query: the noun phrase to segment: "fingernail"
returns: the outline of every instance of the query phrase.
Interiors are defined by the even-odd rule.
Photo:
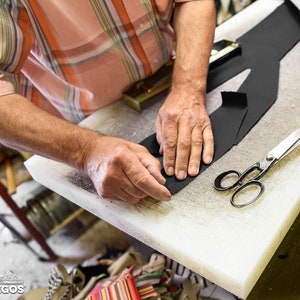
[[[171,200],[171,196],[173,195],[169,194],[167,196],[163,197],[162,201],[163,199],[163,201],[167,201]]]
[[[212,161],[212,157],[210,156],[206,156],[205,161],[205,163],[210,164]]]
[[[178,178],[180,180],[182,180],[186,178],[186,172],[182,170],[181,169],[178,173],[177,179]]]
[[[194,176],[198,174],[199,170],[197,167],[193,166],[190,168],[190,175],[193,176]]]
[[[168,167],[167,170],[167,175],[171,176],[172,175],[174,174],[174,168],[172,167]]]

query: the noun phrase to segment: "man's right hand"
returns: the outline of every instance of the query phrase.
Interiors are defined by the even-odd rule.
[[[167,188],[163,185],[166,179],[160,173],[161,168],[160,163],[156,158],[151,155],[145,147],[119,138],[107,136],[98,135],[88,146],[85,153],[84,164],[84,170],[92,180],[98,194],[104,198],[117,199],[132,203],[137,203],[143,198],[149,196],[155,199],[165,201],[170,200],[171,195]]]

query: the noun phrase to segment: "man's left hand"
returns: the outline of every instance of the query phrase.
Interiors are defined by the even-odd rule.
[[[175,174],[178,180],[182,180],[186,178],[187,174],[191,176],[195,176],[199,173],[201,161],[201,158],[205,164],[211,163],[213,157],[214,145],[211,123],[205,106],[204,95],[194,94],[189,93],[184,90],[171,91],[164,103],[160,109],[156,122],[157,138],[160,145],[160,152],[164,158],[163,162],[166,174],[170,176]]]

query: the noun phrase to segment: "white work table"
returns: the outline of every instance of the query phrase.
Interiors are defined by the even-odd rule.
[[[219,192],[214,190],[213,183],[217,174],[229,169],[243,170],[251,164],[259,160],[294,130],[300,127],[300,107],[299,103],[300,87],[300,42],[281,60],[279,91],[277,101],[238,145],[234,147],[182,190],[173,196],[170,202],[160,202],[150,199],[141,201],[138,205],[132,205],[121,202],[104,199],[72,183],[68,177],[75,171],[64,164],[36,156],[26,162],[26,166],[35,180],[151,247],[173,259],[241,298],[246,298],[299,213],[300,209],[300,146],[271,169],[262,180],[267,190],[258,201],[243,209],[234,208],[230,203],[229,199],[231,192]],[[94,114],[83,122],[83,126],[133,141],[139,142],[154,132],[155,119],[160,103],[156,103],[139,114],[120,101]],[[252,27],[275,9],[282,1],[259,0],[216,29],[216,41],[225,38],[234,40]],[[208,112],[214,111],[221,103],[220,91],[236,91],[250,71],[246,70],[207,95]]]

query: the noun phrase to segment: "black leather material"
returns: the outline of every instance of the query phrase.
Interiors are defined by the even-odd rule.
[[[300,11],[290,1],[286,1],[272,13],[244,35],[237,39],[237,42],[241,43],[242,51],[242,55],[233,58],[209,73],[207,82],[209,91],[213,89],[246,69],[250,68],[251,72],[248,77],[238,90],[238,92],[242,92],[247,94],[248,104],[248,112],[236,140],[237,145],[249,131],[259,120],[276,100],[278,89],[280,60],[295,46],[300,39]]]

